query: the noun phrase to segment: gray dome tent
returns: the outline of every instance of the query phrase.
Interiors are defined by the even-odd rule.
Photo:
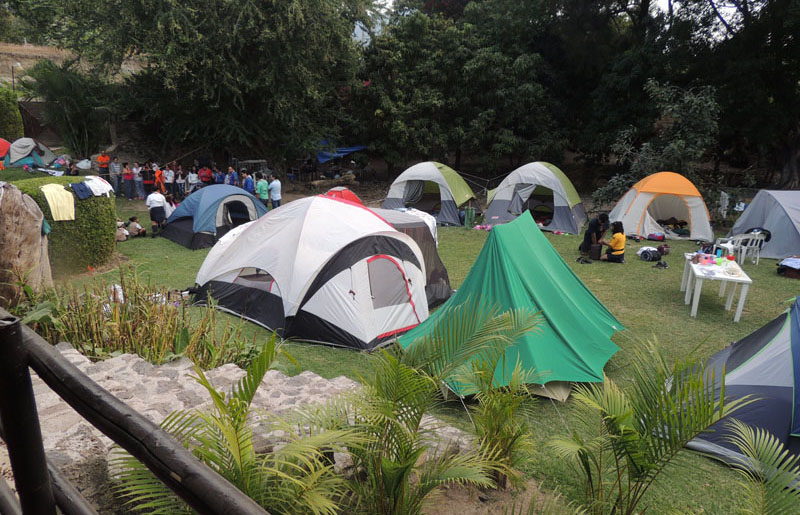
[[[560,231],[577,234],[585,222],[587,217],[582,201],[568,177],[557,166],[544,162],[533,162],[516,169],[507,176],[496,189],[490,191],[488,198],[489,203],[484,221],[489,224],[497,224],[509,222],[525,211],[532,210],[536,219],[538,210],[551,221],[542,227],[543,230]]]
[[[412,207],[435,215],[437,224],[458,226],[463,225],[459,213],[459,208],[468,202],[473,200],[472,206],[480,213],[474,192],[457,172],[448,166],[440,163],[430,161],[417,164],[409,168],[397,177],[390,187],[388,194],[381,207],[389,209]]]
[[[708,361],[706,370],[715,372],[715,393],[720,396],[724,369],[725,399],[734,399],[752,395],[756,400],[737,411],[731,416],[747,424],[767,430],[782,442],[792,454],[800,455],[800,397],[796,394],[800,383],[800,297],[797,298],[790,309],[759,329],[715,354]],[[747,467],[747,461],[737,448],[727,440],[728,434],[725,419],[710,427],[711,431],[702,434],[690,442],[686,447],[705,453],[730,464]]]
[[[768,230],[771,235],[770,240],[764,243],[760,251],[760,257],[779,259],[792,255],[800,254],[800,191],[760,190],[739,218],[731,230],[729,236],[743,234],[754,228],[762,228]]]

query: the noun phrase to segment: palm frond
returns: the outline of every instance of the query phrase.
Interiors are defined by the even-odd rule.
[[[277,334],[273,332],[269,337],[257,356],[248,367],[246,375],[242,378],[234,388],[232,395],[249,407],[261,382],[266,374],[272,367],[276,359],[282,352]]]
[[[729,442],[736,445],[745,458],[735,465],[743,478],[743,491],[747,493],[743,500],[747,506],[746,513],[763,513],[770,514],[789,513],[797,509],[800,503],[800,456],[791,455],[779,439],[763,428],[754,428],[736,419],[731,419],[727,424],[730,434],[727,438]]]

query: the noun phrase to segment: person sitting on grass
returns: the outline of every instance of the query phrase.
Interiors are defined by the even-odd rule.
[[[609,219],[607,213],[602,213],[598,216],[590,220],[582,242],[579,246],[580,255],[577,259],[578,263],[587,264],[592,262],[589,258],[591,251],[593,245],[600,244],[608,228]]]
[[[616,263],[625,263],[624,259],[626,239],[622,222],[620,221],[616,221],[611,224],[611,230],[612,236],[610,241],[606,242],[602,239],[601,243],[608,246],[606,253],[601,255],[600,260]]]
[[[131,238],[142,237],[146,237],[146,229],[140,225],[139,220],[137,216],[130,216],[128,224],[128,228],[129,234]]]

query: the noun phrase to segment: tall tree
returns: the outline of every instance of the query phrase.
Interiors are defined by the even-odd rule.
[[[274,155],[285,155],[334,132],[340,104],[355,76],[358,46],[352,36],[356,22],[365,19],[371,0],[277,0],[270,2],[243,2],[236,0],[134,0],[121,2],[112,0],[65,0],[64,7],[70,29],[63,42],[87,59],[111,69],[118,68],[126,56],[137,56],[144,68],[127,79],[131,111],[147,124],[157,136],[170,141],[206,141],[220,147],[240,145],[269,151]]]
[[[739,0],[723,9],[717,0],[697,0],[687,3],[675,13],[694,28],[694,38],[684,42],[695,50],[695,59],[681,64],[689,80],[699,80],[716,87],[721,108],[720,131],[720,146],[743,162],[751,155],[766,157],[770,166],[781,171],[776,182],[783,187],[800,187],[800,39],[800,4],[795,0]],[[761,177],[762,183],[771,177]]]

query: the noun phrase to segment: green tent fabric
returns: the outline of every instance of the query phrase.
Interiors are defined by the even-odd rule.
[[[450,167],[442,163],[434,162],[434,164],[440,172],[449,186],[456,204],[457,206],[461,206],[468,201],[476,199],[475,194],[465,180],[454,170]]]
[[[583,382],[603,382],[603,365],[620,349],[609,339],[614,332],[624,329],[622,325],[579,279],[547,240],[527,211],[510,223],[494,227],[480,254],[460,288],[444,305],[421,324],[397,340],[404,349],[423,335],[432,331],[448,309],[462,304],[473,298],[479,298],[491,305],[496,305],[502,310],[527,307],[541,312],[543,320],[537,330],[525,336],[505,352],[508,372],[499,370],[495,379],[502,383],[519,360],[525,370],[533,370],[537,375],[537,383],[556,381]],[[460,392],[457,386],[453,390],[460,394],[470,392]]]

